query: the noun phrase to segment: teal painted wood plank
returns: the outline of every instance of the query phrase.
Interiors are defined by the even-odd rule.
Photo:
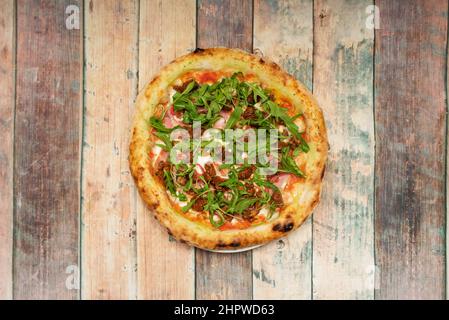
[[[373,78],[373,44],[374,30],[366,27],[367,14],[366,9],[373,1],[319,0],[314,3],[314,67],[313,85],[315,95],[324,112],[328,130],[330,149],[321,201],[313,217],[313,299],[372,299],[374,295],[374,219],[373,205],[374,163]]]
[[[277,63],[312,90],[313,54],[313,0],[270,1],[266,0],[255,0],[254,5],[254,51],[262,54]],[[299,229],[287,237],[264,246],[253,251],[253,299],[311,299],[312,285],[312,226],[310,217]],[[267,21],[275,21],[275,23],[267,23]]]

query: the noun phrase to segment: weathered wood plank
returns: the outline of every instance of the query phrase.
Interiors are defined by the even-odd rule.
[[[138,299],[193,299],[195,293],[194,249],[183,244],[170,241],[165,229],[161,228],[159,224],[153,217],[151,212],[144,206],[143,202],[139,200],[137,210],[138,277]],[[161,67],[177,57],[194,49],[195,45],[196,21],[196,0],[177,1],[173,0],[151,0],[140,2],[139,65],[139,86],[140,90],[155,76]]]
[[[313,0],[295,0],[281,1],[255,0],[254,5],[254,51],[260,50],[263,54],[281,65],[285,70],[294,75],[312,90],[313,38]],[[299,230],[285,238],[253,251],[253,299],[310,299],[312,290],[312,228],[311,219],[308,219]],[[277,23],[266,23],[273,20]]]
[[[325,0],[315,1],[314,14],[315,25],[314,42],[314,93],[324,112],[328,130],[330,149],[321,202],[313,217],[313,299],[372,299],[374,295],[374,230],[373,219],[374,159],[373,84],[373,44],[374,30],[366,27],[366,9],[373,1]]]
[[[137,197],[128,164],[129,132],[133,114],[133,104],[137,91],[138,1],[91,1],[86,4],[85,49],[86,54],[85,115],[85,135],[83,143],[82,260],[82,297],[86,299],[136,299],[136,223]]]
[[[7,0],[0,3],[0,191],[0,280],[0,300],[12,298],[12,279],[13,209],[13,146],[14,124],[15,91],[14,52],[14,23],[15,12],[13,0]]]
[[[434,0],[404,1],[380,1],[376,1],[381,13],[381,28],[376,31],[375,98],[376,142],[376,264],[379,269],[376,299],[440,299],[445,297],[445,182],[444,178],[445,134],[445,76],[448,6],[447,1]]]
[[[252,52],[252,43],[253,39],[252,32],[253,5],[251,0],[198,0],[198,12],[197,47],[204,47],[223,46],[233,48],[238,48]]]
[[[80,29],[67,30],[65,9],[71,4],[81,8],[81,1],[70,0],[62,1],[51,0],[41,1],[28,1],[18,0],[17,5],[17,93],[16,104],[14,178],[15,182],[14,271],[14,299],[73,299],[78,297],[78,290],[70,290],[66,287],[67,267],[78,265],[79,251],[79,208],[80,144],[80,123],[82,108],[82,42]]]
[[[449,300],[449,237],[447,237],[447,233],[449,229],[449,168],[449,120],[447,116],[449,109],[449,83],[448,79],[449,75],[449,55],[447,50],[446,52],[446,96],[446,136],[445,140],[446,152],[446,228],[445,232],[446,240],[446,275],[445,273],[446,279],[446,300]],[[448,33],[448,37],[447,41],[449,42],[449,31]]]
[[[228,254],[211,253],[201,250],[196,250],[196,299],[252,299],[252,275],[251,252]],[[205,0],[199,0],[197,18],[197,46],[202,48],[218,46],[234,47],[250,51],[252,50],[252,22],[253,12],[252,1],[225,0],[221,1]]]

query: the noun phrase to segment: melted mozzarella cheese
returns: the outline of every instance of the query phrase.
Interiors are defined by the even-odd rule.
[[[172,87],[169,91],[169,104],[170,106],[173,102],[173,98],[176,92],[176,89],[175,91]]]
[[[266,217],[269,215],[269,209],[265,207],[264,207],[259,211],[258,215],[260,215]]]
[[[170,193],[170,198],[174,203],[178,204],[181,208],[187,205],[189,203],[182,201],[181,201],[177,198],[173,196]]]
[[[306,129],[306,125],[304,119],[301,117],[298,118],[293,122],[297,125],[299,132],[304,132]]]
[[[155,144],[152,149],[151,152],[153,155],[153,164],[156,163],[157,159],[158,159],[161,152],[162,152],[162,148],[158,145],[156,144],[162,144],[162,142],[161,140],[157,140],[156,139]]]

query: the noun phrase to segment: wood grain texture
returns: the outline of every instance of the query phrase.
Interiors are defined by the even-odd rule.
[[[13,0],[7,0],[0,3],[0,244],[0,300],[12,298],[12,282],[13,214],[13,147],[14,125],[15,89],[15,75],[14,36],[15,12]]]
[[[211,0],[199,0],[197,16],[197,47],[204,48],[218,46],[224,46],[232,48],[238,48],[252,52],[252,26],[253,10],[252,1],[225,0],[221,1]],[[251,252],[228,254],[221,254],[208,252],[201,250],[196,250],[196,299],[252,299],[252,273]]]
[[[86,19],[85,32],[86,59],[85,110],[83,152],[82,249],[82,298],[87,299],[136,299],[136,221],[137,197],[128,164],[129,134],[133,113],[133,105],[137,90],[138,1],[101,1],[88,1],[85,10]]]
[[[313,299],[372,299],[374,295],[374,227],[373,222],[374,154],[373,99],[373,44],[374,30],[366,27],[366,9],[372,1],[328,0],[315,1],[314,12],[315,27],[314,38],[314,94],[323,110],[327,124],[330,149],[321,202],[313,216]]]
[[[204,47],[222,46],[232,48],[238,48],[252,52],[252,43],[253,37],[252,33],[253,7],[252,0],[198,0],[197,43],[198,47]]]
[[[167,233],[153,217],[152,212],[146,208],[143,202],[139,198],[137,210],[138,278],[138,299],[193,299],[195,295],[194,249],[186,245],[172,241]],[[195,48],[196,18],[196,0],[177,1],[173,0],[151,0],[140,2],[139,65],[139,85],[140,91],[156,75],[162,66],[168,63],[176,57],[187,53]]]
[[[295,0],[281,1],[255,0],[254,5],[254,51],[259,52],[278,63],[288,72],[294,76],[312,90],[313,56],[313,0]],[[253,299],[310,299],[312,290],[312,228],[311,219],[308,219],[299,230],[285,238],[274,242],[253,251]],[[267,23],[267,21],[276,21],[276,23]]]
[[[81,8],[81,2],[72,0],[62,1],[51,0],[39,1],[28,1],[18,0],[17,5],[17,96],[16,101],[14,177],[15,185],[14,266],[14,299],[73,299],[78,297],[78,290],[69,290],[66,286],[67,277],[66,270],[69,266],[77,266],[79,255],[79,226],[80,122],[82,108],[82,42],[80,30],[67,30],[65,10],[70,3]]]
[[[445,297],[445,181],[444,177],[445,135],[445,75],[448,7],[447,1],[388,1],[380,0],[376,2],[381,12],[381,29],[376,31],[375,97],[376,143],[376,263],[379,268],[378,279],[379,287],[376,291],[376,299],[440,299]]]

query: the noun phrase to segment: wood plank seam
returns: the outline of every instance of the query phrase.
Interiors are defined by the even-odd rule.
[[[374,285],[373,300],[376,300],[376,293],[380,286],[379,281],[379,269],[377,265],[376,248],[375,249],[376,241],[376,211],[376,184],[377,178],[375,173],[373,183],[373,227],[374,225],[373,231],[374,253],[373,251],[374,265]],[[376,117],[375,118],[376,110],[376,95],[375,97],[376,89],[375,84],[376,74],[376,70],[375,66],[376,60],[376,41],[377,39],[376,32],[374,29],[373,40],[373,53],[372,51],[373,58],[372,90],[373,93],[372,98],[373,112],[374,146],[374,156],[376,160],[377,150]],[[376,174],[377,170],[377,161],[374,161],[373,169]],[[376,0],[371,0],[373,1],[373,5],[377,8],[376,4]]]
[[[140,17],[141,0],[137,0],[137,10],[136,14],[137,16],[137,21],[135,51],[135,56],[134,58],[136,67],[135,82],[135,87],[133,95],[135,101],[138,95],[139,91],[139,77],[140,55],[139,57],[140,51],[139,41],[140,37],[140,23],[141,15]],[[136,235],[134,238],[134,247],[135,265],[136,271],[134,277],[135,286],[135,290],[133,299],[136,300],[138,299],[138,285],[139,281],[138,276],[139,275],[138,270],[139,267],[138,262],[138,239]],[[139,195],[136,189],[134,188],[133,190],[134,206],[136,209]],[[134,216],[135,226],[135,232],[137,232],[137,211]]]
[[[16,136],[15,134],[16,126],[15,127],[16,119],[17,95],[17,46],[18,32],[17,34],[18,27],[17,23],[18,19],[17,0],[14,0],[14,33],[13,37],[14,59],[14,100],[13,135],[13,170],[16,153],[16,149],[14,141]],[[14,171],[12,176],[13,182],[13,202],[12,230],[12,234],[13,238],[11,239],[12,243],[11,262],[11,298],[14,299],[14,276],[15,272],[14,267],[14,253],[15,255],[14,244],[15,233],[14,229],[15,223],[16,211],[15,186],[15,176]]]
[[[87,71],[86,64],[87,66],[86,43],[86,34],[85,30],[86,22],[86,15],[84,11],[86,7],[86,0],[82,0],[82,9],[79,11],[82,12],[81,28],[82,50],[83,59],[82,74],[82,103],[81,126],[81,134],[80,145],[81,149],[80,162],[80,193],[79,206],[80,210],[79,219],[79,249],[81,254],[83,251],[83,183],[84,175],[83,171],[84,155],[84,143],[86,140],[86,122],[85,118],[86,112],[86,75]],[[78,295],[79,300],[82,300],[83,295],[83,287],[82,283],[83,275],[83,270],[82,266],[83,260],[83,255],[79,254],[78,264],[79,270],[79,286]]]
[[[0,238],[2,245],[0,248],[0,275],[2,279],[0,283],[0,300],[13,299],[13,243],[14,199],[13,187],[14,185],[14,175],[13,171],[14,161],[15,108],[16,94],[16,73],[15,69],[16,61],[16,4],[14,0],[4,2],[0,16],[1,25],[0,44],[1,53],[0,60],[2,64],[0,70],[2,77],[0,80],[1,85],[0,90],[0,129],[1,142],[0,140],[0,188],[4,188],[0,194]]]
[[[445,78],[446,86],[445,90],[446,102],[446,117],[445,140],[445,165],[446,183],[445,187],[446,201],[446,212],[445,216],[446,222],[446,263],[445,267],[446,281],[445,299],[448,300],[449,298],[449,240],[448,234],[449,224],[449,145],[449,116],[448,118],[449,110],[449,13],[448,16],[447,24],[446,49],[446,71]],[[449,0],[448,2],[448,13],[449,11]]]

